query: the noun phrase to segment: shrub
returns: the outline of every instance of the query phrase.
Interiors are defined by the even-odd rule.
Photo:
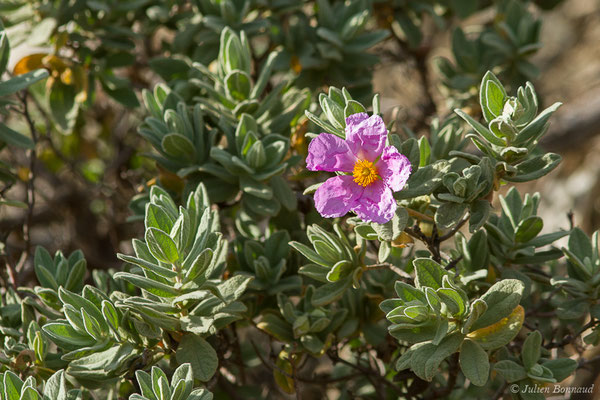
[[[555,169],[562,158],[538,146],[560,102],[544,108],[531,82],[538,72],[530,57],[539,48],[541,16],[525,1],[422,1],[110,0],[65,2],[15,0],[2,5],[0,40],[0,143],[8,160],[0,163],[0,205],[19,219],[1,237],[5,265],[0,310],[0,400],[51,399],[209,400],[213,398],[317,398],[328,393],[339,398],[501,398],[506,392],[527,400],[545,396],[526,390],[564,381],[589,362],[582,353],[600,342],[598,231],[590,238],[579,227],[543,233],[539,194],[524,193],[513,184],[537,180]],[[427,98],[414,129],[390,122],[371,86],[373,69],[389,52],[396,58],[412,60]],[[60,243],[55,228],[40,222],[38,209],[47,202],[47,189],[84,208],[77,237],[51,255]],[[444,114],[430,95],[427,45],[423,43],[429,21],[437,32],[451,31],[451,59],[435,59],[440,90],[454,112]],[[95,230],[100,223],[114,235],[108,258],[76,249],[80,239]],[[494,15],[475,34],[466,33],[459,22],[490,8]],[[15,46],[47,46],[7,68]],[[34,227],[53,240],[42,242]],[[566,248],[554,243],[568,236]]]

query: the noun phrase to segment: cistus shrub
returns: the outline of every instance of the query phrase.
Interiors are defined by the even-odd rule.
[[[548,385],[571,385],[579,370],[590,362],[587,355],[600,341],[600,257],[597,231],[591,238],[577,227],[555,231],[544,230],[541,195],[514,184],[534,181],[554,171],[562,158],[538,146],[561,103],[544,107],[531,82],[539,73],[531,57],[540,47],[544,12],[528,1],[240,0],[126,0],[70,1],[13,0],[0,4],[0,150],[0,213],[23,217],[0,234],[3,268],[0,310],[0,400],[194,400],[267,398],[412,399],[542,398]],[[373,70],[391,55],[412,65],[427,94],[434,86],[448,107],[445,111],[430,97],[416,126],[390,119],[372,88]],[[38,209],[50,203],[48,192],[66,193],[72,185],[87,197],[65,197],[63,203],[86,203],[82,221],[59,220],[59,227],[77,223],[80,238],[102,226],[113,244],[106,259],[90,249],[78,250],[80,240],[64,243]],[[449,58],[430,58],[424,33],[449,36]],[[477,29],[467,29],[465,19],[484,15]]]

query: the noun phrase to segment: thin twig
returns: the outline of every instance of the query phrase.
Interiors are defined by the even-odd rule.
[[[592,320],[582,327],[579,331],[574,334],[570,334],[565,336],[561,341],[557,342],[551,342],[543,346],[548,349],[556,348],[560,348],[572,343],[584,332],[588,329],[596,326],[600,321],[596,320],[593,317]]]
[[[413,281],[413,277],[409,274],[403,270],[397,267],[390,263],[384,262],[386,263],[381,263],[368,265],[366,266],[367,270],[382,269],[388,269],[392,271],[398,275],[405,280],[412,282]]]
[[[436,235],[437,228],[434,223],[432,237],[425,235],[421,230],[418,224],[416,224],[411,228],[407,227],[403,230],[412,237],[422,241],[426,246],[432,255],[433,260],[437,262],[441,262],[441,256],[439,248],[439,242],[436,241],[437,233]]]
[[[449,373],[447,383],[443,389],[435,391],[428,398],[436,399],[440,399],[445,398],[451,393],[454,388],[456,384],[458,373],[458,359],[459,353],[454,353],[449,360]]]
[[[23,227],[23,234],[25,242],[25,252],[29,257],[31,254],[31,232],[33,217],[33,211],[35,204],[35,172],[37,156],[36,149],[38,138],[38,134],[33,121],[29,112],[28,103],[28,92],[24,90],[23,94],[18,96],[22,103],[23,107],[22,113],[28,125],[33,143],[32,149],[28,150],[29,166],[29,174],[27,182],[26,197],[26,202],[28,209],[25,223]]]
[[[446,270],[450,270],[456,267],[457,264],[462,260],[464,256],[461,253],[456,259],[452,259],[445,267]]]
[[[335,351],[331,349],[326,353],[333,362],[339,362],[349,366],[363,373],[366,377],[371,376],[378,380],[380,382],[394,390],[397,393],[401,395],[404,394],[398,387],[375,371],[369,368],[362,367],[361,365],[352,363],[338,356]]]
[[[430,86],[429,69],[428,71],[427,60],[430,50],[429,46],[422,46],[416,50],[412,48],[401,38],[397,36],[393,29],[390,30],[392,36],[403,52],[411,56],[415,63],[416,70],[420,79],[422,93],[425,99],[425,103],[422,106],[422,114],[420,120],[418,120],[414,129],[418,130],[427,128],[427,119],[437,112],[437,106],[433,97]],[[396,57],[397,60],[403,60],[402,56],[399,53]]]
[[[432,222],[434,221],[432,217],[409,208],[405,208],[410,217],[411,215],[411,217],[430,222]]]
[[[465,223],[469,221],[469,216],[467,213],[467,215],[449,231],[443,235],[437,238],[440,243],[454,236],[465,224]]]
[[[492,398],[492,400],[498,400],[503,397],[505,391],[508,386],[508,382],[504,382],[498,389],[494,394],[494,395]]]
[[[305,383],[322,384],[329,384],[344,381],[365,375],[361,372],[355,373],[333,378],[333,377],[316,376],[310,377],[304,377],[296,375],[297,380]],[[276,364],[270,363],[263,357],[254,341],[250,340],[250,342],[263,366],[272,371],[276,371],[289,378],[293,380],[293,376],[280,368]]]

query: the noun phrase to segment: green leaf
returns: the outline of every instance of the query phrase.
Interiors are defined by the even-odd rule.
[[[507,95],[501,83],[495,75],[489,70],[483,77],[480,89],[480,103],[484,117],[489,124],[495,117],[497,117],[502,114],[505,100]]]
[[[504,146],[506,145],[505,141],[499,138],[493,134],[484,126],[480,123],[475,120],[470,116],[461,110],[459,109],[454,109],[455,113],[465,120],[478,134],[485,139],[490,143],[494,145],[500,146]]]
[[[274,195],[279,201],[287,210],[292,211],[296,210],[297,206],[297,200],[296,193],[292,189],[288,183],[282,176],[276,176],[271,179],[270,184]]]
[[[563,103],[554,103],[553,105],[547,108],[542,112],[530,123],[519,133],[514,143],[516,145],[521,145],[531,140],[538,140],[544,134],[548,127],[548,121],[551,116]]]
[[[513,176],[504,176],[504,179],[511,182],[525,182],[541,178],[556,168],[562,159],[560,155],[553,153],[546,153],[546,154],[529,159],[517,165],[517,174]]]
[[[268,314],[262,315],[262,320],[257,325],[258,328],[266,332],[282,342],[291,342],[294,340],[292,328],[289,324],[279,317],[273,314]]]
[[[66,382],[64,374],[64,370],[59,370],[50,377],[46,382],[44,388],[43,396],[43,400],[67,400],[67,391]]]
[[[458,350],[463,340],[464,336],[459,333],[454,333],[447,336],[436,346],[429,342],[413,345],[410,350],[415,349],[411,359],[411,368],[417,376],[427,381],[431,381],[440,371],[439,367],[442,361]]]
[[[98,341],[100,341],[104,337],[106,332],[104,332],[100,326],[99,322],[88,314],[82,307],[80,311],[84,327],[87,333]]]
[[[291,247],[298,251],[305,257],[311,261],[318,264],[326,267],[330,267],[332,265],[322,257],[311,248],[299,242],[293,241],[289,243]]]
[[[471,303],[469,315],[465,321],[461,330],[461,332],[465,334],[469,332],[471,327],[480,316],[484,314],[487,309],[487,305],[484,301],[480,299],[476,299],[475,301]]]
[[[435,221],[438,226],[442,228],[448,228],[453,226],[460,222],[467,210],[467,204],[450,202],[441,204],[438,208],[435,215]]]
[[[532,216],[520,221],[516,229],[515,236],[515,241],[521,243],[526,243],[536,237],[543,228],[543,221],[541,217],[535,216]]]
[[[186,137],[178,133],[171,133],[164,136],[161,142],[161,146],[165,153],[172,157],[176,162],[191,163],[196,159],[196,153],[194,144]]]
[[[494,364],[494,370],[500,374],[508,383],[516,382],[527,378],[527,373],[525,369],[520,365],[513,361],[509,360],[501,360]]]
[[[268,200],[273,199],[273,191],[271,187],[252,178],[253,177],[243,176],[240,179],[240,189],[244,192],[261,199]]]
[[[451,313],[456,316],[461,316],[465,313],[466,309],[466,305],[464,300],[456,290],[449,288],[441,288],[437,290],[437,294],[446,305]]]
[[[54,120],[60,127],[64,131],[69,132],[74,126],[77,115],[78,114],[79,106],[75,99],[77,94],[74,85],[68,85],[64,84],[59,80],[54,80],[54,81],[48,92],[48,99],[50,111]]]
[[[44,325],[42,329],[58,346],[70,348],[77,347],[85,347],[91,345],[96,341],[91,338],[83,335],[78,332],[67,322],[51,322]]]
[[[174,297],[180,293],[172,286],[159,282],[153,280],[142,276],[124,272],[119,272],[113,275],[114,279],[122,279],[127,281],[138,287],[158,296],[165,297]]]
[[[246,159],[251,167],[258,170],[264,166],[267,161],[267,157],[263,143],[261,141],[257,141],[252,144],[245,156]]]
[[[461,369],[467,379],[468,378],[475,386],[484,386],[488,380],[490,367],[488,355],[483,348],[473,341],[467,339],[462,342],[460,351],[459,362]]]
[[[419,162],[419,167],[423,167],[429,164],[431,154],[431,150],[430,145],[428,139],[424,136],[422,136],[418,141],[419,149],[420,153]]]
[[[510,315],[520,302],[524,288],[523,284],[520,280],[512,279],[506,279],[498,282],[491,287],[480,299],[485,301],[488,307],[485,313],[473,325],[472,330],[476,330],[493,324]]]
[[[64,285],[67,290],[74,291],[80,291],[84,283],[85,279],[85,275],[87,271],[86,266],[86,260],[82,259],[75,263],[69,272],[69,275]]]
[[[325,284],[316,289],[313,295],[312,300],[312,304],[316,307],[327,305],[340,298],[344,293],[348,289],[352,283],[352,276],[348,276],[347,278],[339,280],[335,282]]]
[[[27,386],[22,389],[21,397],[20,395],[20,400],[38,400],[40,397],[38,393],[34,388],[30,386]]]
[[[470,209],[469,228],[470,232],[474,232],[482,227],[487,221],[492,208],[490,201],[480,199],[475,201],[471,206]]]
[[[142,395],[146,398],[150,400],[158,400],[154,393],[152,386],[152,379],[150,375],[146,372],[142,370],[138,369],[135,373]]]
[[[173,278],[177,276],[177,272],[172,270],[139,258],[126,255],[118,253],[116,257],[128,263],[140,266],[142,268],[153,272],[162,277],[167,278]]]
[[[118,332],[119,326],[119,319],[117,311],[112,303],[106,300],[103,300],[101,310],[106,322],[110,325],[114,332]]]
[[[416,258],[413,262],[416,274],[415,283],[417,288],[426,287],[430,287],[436,290],[442,287],[443,277],[449,273],[440,265],[434,261],[428,258]]]
[[[20,398],[20,394],[23,387],[23,381],[15,374],[9,370],[4,373],[4,397],[11,400],[15,399],[15,400]]]
[[[249,76],[245,72],[238,70],[234,70],[229,73],[225,78],[225,86],[229,97],[237,101],[247,100],[250,96],[251,90],[251,80]]]
[[[161,76],[166,82],[172,81],[177,78],[184,78],[190,69],[188,63],[183,60],[172,57],[156,57],[148,61],[150,68]]]
[[[0,82],[0,98],[14,93],[20,90],[24,89],[33,84],[49,76],[48,70],[43,69],[38,69],[12,78],[4,82]]]
[[[514,339],[521,329],[524,318],[524,308],[518,305],[509,316],[489,326],[474,331],[468,334],[468,337],[472,340],[476,341],[481,347],[487,350],[493,350],[504,346]]]
[[[578,365],[577,361],[569,358],[559,358],[561,359],[550,360],[543,363],[542,366],[547,368],[551,370],[554,378],[557,382],[561,382],[572,374],[576,370]]]
[[[153,256],[160,261],[167,263],[174,263],[179,260],[180,256],[175,243],[169,235],[158,229],[150,227],[146,230],[145,239],[149,249]]]
[[[0,26],[0,76],[4,74],[7,64],[9,60],[10,52],[10,45],[8,40],[8,36],[5,30]]]
[[[354,100],[348,100],[344,109],[344,115],[347,117],[354,114],[366,112],[366,110],[364,106],[358,102]]]
[[[240,298],[250,283],[254,278],[251,276],[243,275],[239,274],[234,276],[229,279],[218,285],[219,292],[221,293],[221,297],[225,300],[226,303],[230,303]]]
[[[34,142],[28,137],[10,128],[3,123],[0,123],[0,141],[16,147],[27,149],[34,149]]]
[[[568,245],[569,251],[573,253],[577,258],[583,262],[585,258],[589,258],[591,262],[594,258],[593,249],[591,242],[588,236],[580,228],[576,227],[571,231],[569,236]]]
[[[352,271],[353,265],[351,261],[347,260],[341,260],[336,263],[329,271],[326,276],[327,281],[331,282],[335,282],[349,275]]]
[[[206,340],[199,336],[186,334],[180,342],[176,352],[176,359],[180,364],[189,363],[192,367],[194,374],[194,378],[198,379],[203,382],[209,381],[215,373],[218,366],[218,358],[215,350]]]
[[[185,275],[185,281],[192,281],[205,272],[208,267],[211,263],[213,259],[213,249],[207,248],[202,251],[193,262],[191,267],[187,271]]]
[[[102,86],[105,92],[112,98],[121,104],[129,108],[136,108],[140,105],[136,95],[132,88],[128,86],[115,88],[110,87],[110,85],[107,85],[102,82],[103,84]]]
[[[532,331],[525,340],[523,344],[521,355],[525,369],[528,370],[532,368],[538,361],[540,357],[541,353],[541,349],[542,337],[539,331]]]

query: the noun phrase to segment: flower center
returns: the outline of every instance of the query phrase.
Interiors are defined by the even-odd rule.
[[[364,187],[369,185],[374,182],[377,178],[377,171],[375,166],[373,162],[366,160],[358,160],[355,164],[353,172],[354,181],[358,184]]]

